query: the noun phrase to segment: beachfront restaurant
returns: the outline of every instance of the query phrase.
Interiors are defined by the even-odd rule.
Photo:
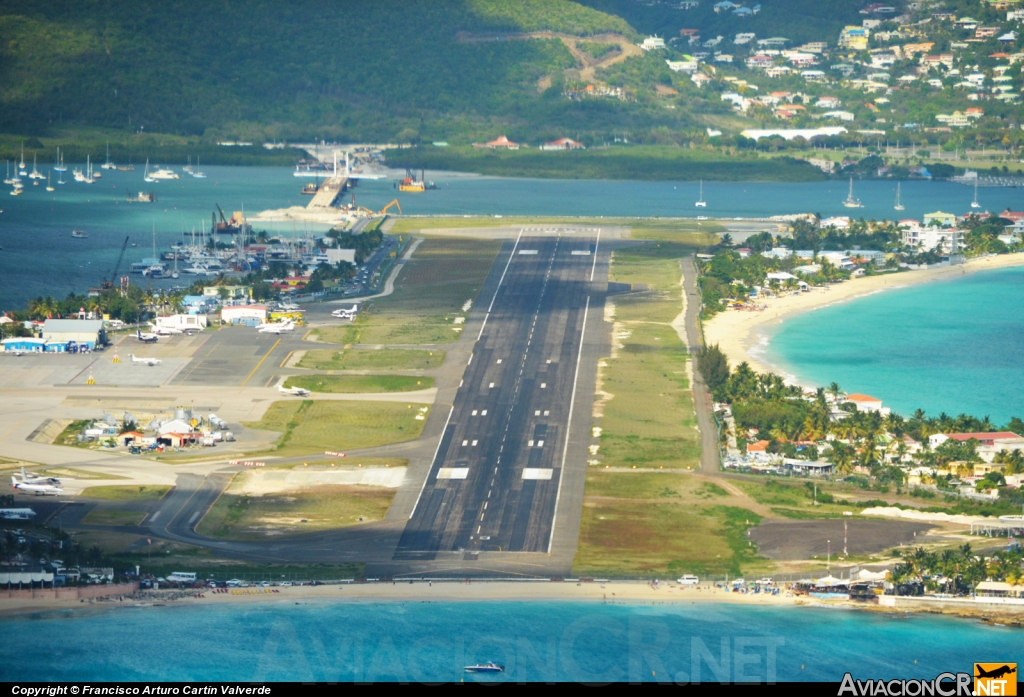
[[[1024,599],[1024,585],[993,581],[983,581],[978,584],[975,590],[975,594],[979,597]]]

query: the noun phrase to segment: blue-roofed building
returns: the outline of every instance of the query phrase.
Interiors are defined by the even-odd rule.
[[[5,339],[1,342],[4,352],[45,352],[47,342],[43,339],[32,337],[13,337]]]
[[[215,297],[208,297],[201,295],[187,295],[182,300],[182,304],[188,314],[206,314],[213,310],[219,303],[219,298]]]

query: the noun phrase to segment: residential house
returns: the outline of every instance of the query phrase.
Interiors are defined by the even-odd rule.
[[[961,128],[969,126],[971,121],[967,115],[957,111],[952,114],[939,114],[935,117],[937,121],[952,128]]]
[[[883,412],[882,400],[868,395],[857,393],[847,395],[843,401],[852,403],[857,406],[858,411],[873,412]]]
[[[800,74],[803,79],[808,82],[826,82],[826,77],[824,71],[818,70],[803,70]]]
[[[585,149],[585,145],[579,142],[578,142],[565,137],[546,143],[539,148],[542,150],[550,151],[555,150],[566,150]]]
[[[749,457],[756,461],[765,462],[769,460],[769,454],[767,449],[771,442],[763,439],[756,442],[748,444],[746,450]]]
[[[850,25],[845,27],[841,32],[838,43],[840,47],[859,51],[868,49],[870,32],[867,28]]]
[[[986,27],[979,27],[975,29],[974,38],[979,39],[995,38],[1001,33],[1001,27],[995,26],[988,26]]]
[[[756,38],[756,34],[752,32],[745,33],[740,33],[735,36],[733,43],[737,45],[743,45],[749,43]]]
[[[773,64],[773,59],[763,53],[759,53],[747,58],[746,63],[747,67],[751,69],[765,69],[771,67]]]
[[[842,103],[839,98],[831,96],[820,96],[814,104],[815,107],[826,109],[834,109],[839,107]]]
[[[712,81],[712,78],[702,73],[698,73],[694,73],[691,77],[691,79],[699,88],[706,84]]]
[[[675,72],[679,72],[692,73],[698,70],[699,66],[699,62],[691,57],[687,56],[685,60],[679,61],[666,60],[666,63],[670,69]]]
[[[509,140],[504,134],[493,140],[483,144],[474,143],[472,147],[484,147],[492,149],[504,148],[511,150],[516,150],[520,148],[519,144]]]
[[[962,443],[977,439],[979,446],[993,446],[1001,443],[1010,441],[1015,442],[1022,440],[1022,436],[1012,432],[1006,431],[998,432],[981,432],[969,433],[933,434],[928,437],[930,447],[933,449],[950,440],[953,440]]]
[[[664,39],[656,36],[648,36],[639,46],[643,51],[662,50],[666,48]]]

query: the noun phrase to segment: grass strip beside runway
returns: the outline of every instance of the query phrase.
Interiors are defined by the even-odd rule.
[[[272,403],[260,421],[242,423],[248,428],[276,431],[283,433],[271,453],[280,456],[320,454],[328,450],[340,451],[381,446],[387,444],[412,440],[419,437],[428,415],[428,408],[417,405],[390,402],[302,401],[287,400]]]
[[[113,486],[98,486],[86,488],[82,493],[82,497],[87,498],[117,501],[150,501],[162,499],[173,487],[166,485],[115,485]]]
[[[432,388],[435,379],[427,377],[383,375],[307,375],[288,378],[284,387],[299,387],[321,393],[347,393],[351,394],[407,392]]]
[[[427,370],[440,367],[446,355],[444,351],[438,350],[398,349],[314,349],[306,351],[296,367],[319,370]],[[326,341],[322,334],[321,340]]]

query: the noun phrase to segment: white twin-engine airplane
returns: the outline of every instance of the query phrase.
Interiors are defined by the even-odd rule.
[[[149,366],[155,366],[160,365],[162,361],[160,359],[149,357],[137,357],[133,354],[128,354],[133,363],[142,364]]]
[[[257,332],[265,334],[282,334],[282,333],[294,331],[295,325],[291,320],[285,320],[278,323],[268,323],[259,325]]]
[[[307,396],[311,394],[310,390],[296,386],[290,387],[285,387],[283,384],[279,386],[279,392],[294,396]]]
[[[354,305],[349,309],[340,308],[331,313],[333,317],[345,319],[355,319],[358,313],[358,305]]]
[[[54,478],[44,478],[37,475],[30,474],[26,474],[23,467],[20,480],[16,475],[11,477],[12,488],[16,491],[38,495],[55,495],[62,494],[63,490],[58,479]]]
[[[170,327],[162,327],[153,325],[149,325],[153,328],[153,333],[159,336],[167,336],[180,335],[183,333],[182,330]]]

